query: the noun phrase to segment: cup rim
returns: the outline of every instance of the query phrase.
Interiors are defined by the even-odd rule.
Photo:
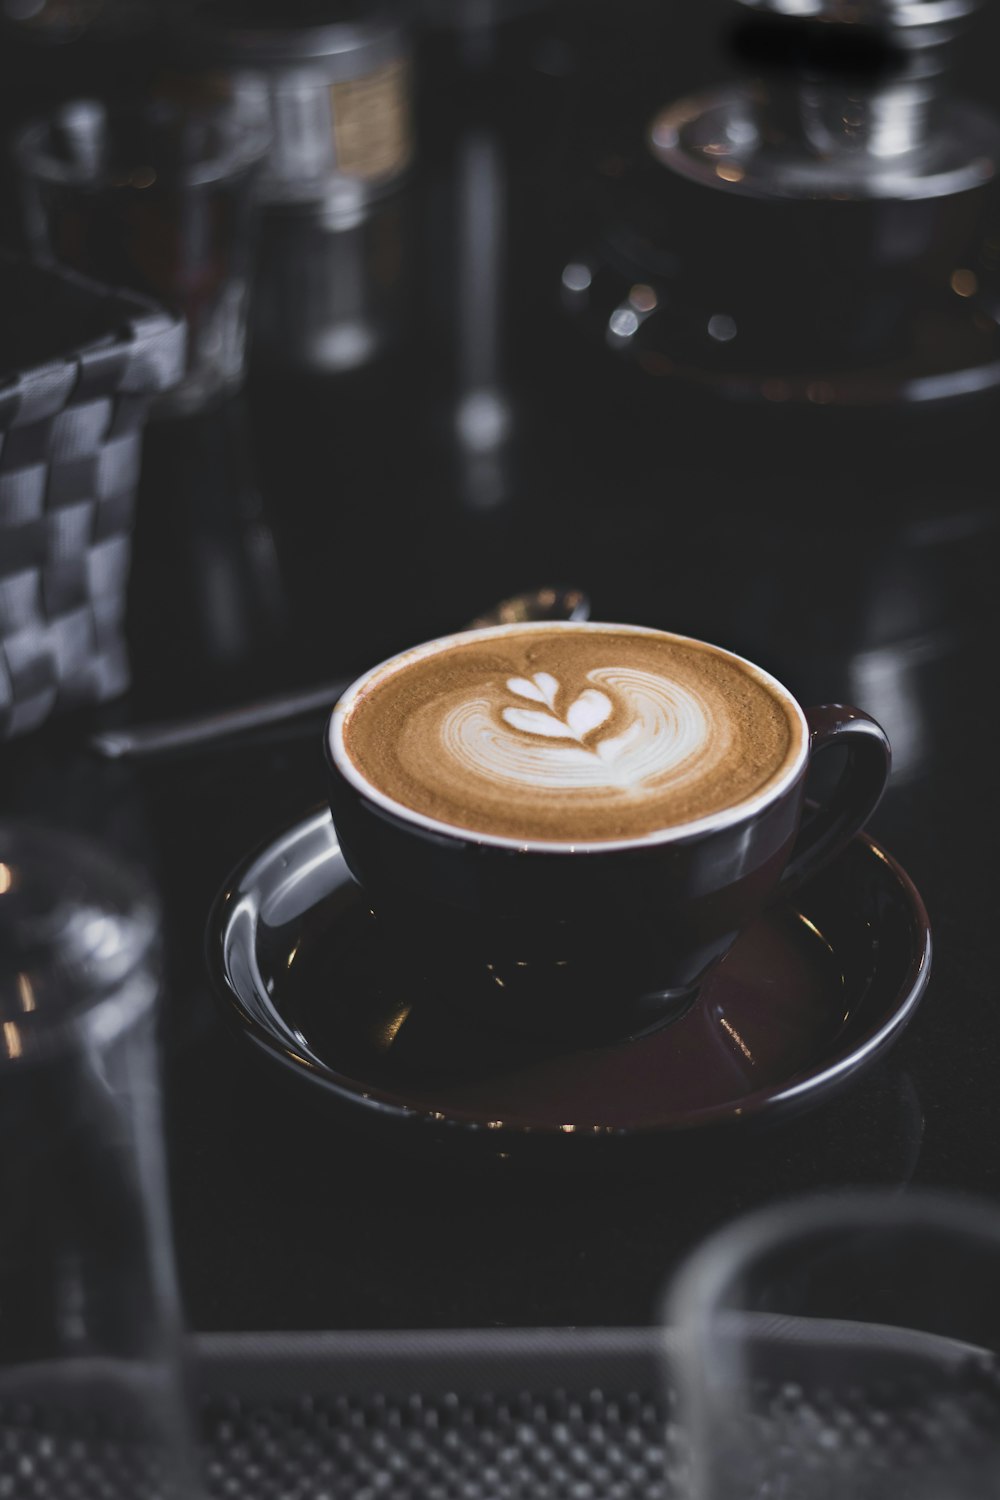
[[[335,770],[366,800],[403,821],[441,838],[529,853],[556,854],[590,854],[641,849],[685,842],[746,822],[787,792],[798,780],[808,760],[810,733],[803,709],[788,689],[767,671],[735,653],[706,640],[652,627],[600,621],[536,621],[504,623],[440,636],[390,656],[361,675],[341,694],[330,715],[325,736],[325,750]],[[607,840],[555,840],[499,835],[445,822],[410,808],[373,785],[359,770],[348,755],[344,741],[345,725],[355,702],[378,677],[391,675],[405,665],[470,640],[483,640],[520,633],[556,631],[610,632],[665,637],[681,643],[710,649],[747,670],[786,703],[799,727],[800,741],[794,756],[775,781],[754,796],[700,818],[662,828],[630,838]]]

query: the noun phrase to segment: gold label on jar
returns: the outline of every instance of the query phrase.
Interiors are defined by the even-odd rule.
[[[394,61],[363,77],[330,85],[337,170],[346,175],[368,180],[391,177],[401,172],[409,161],[412,145],[411,138],[408,65],[405,61]]]

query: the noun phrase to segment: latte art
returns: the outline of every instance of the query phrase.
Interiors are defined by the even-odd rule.
[[[333,715],[334,757],[359,785],[407,816],[492,837],[562,843],[640,839],[735,808],[775,785],[804,756],[804,728],[799,709],[777,684],[740,659],[701,643],[635,627],[548,625],[503,627],[454,637],[397,658],[363,679]]]
[[[499,724],[489,699],[481,698],[455,708],[442,720],[441,745],[443,755],[486,779],[515,786],[559,789],[620,789],[640,798],[644,787],[703,774],[705,754],[723,754],[729,743],[724,727],[718,743],[709,750],[710,719],[696,694],[667,679],[640,670],[618,667],[590,671],[587,680],[600,686],[584,688],[568,706],[564,720],[556,716],[559,681],[547,672],[536,673],[531,681],[517,677],[506,682],[509,692],[547,703],[549,712],[507,707],[501,710]],[[602,736],[601,731],[614,714],[614,698],[620,699],[627,727],[619,733]]]

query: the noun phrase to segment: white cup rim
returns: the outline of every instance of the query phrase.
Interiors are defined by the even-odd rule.
[[[327,751],[336,770],[368,801],[410,824],[434,834],[470,843],[533,853],[589,854],[640,849],[685,842],[746,822],[784,795],[799,778],[808,760],[810,734],[804,711],[789,690],[766,670],[731,651],[701,639],[653,627],[597,621],[537,621],[493,625],[442,636],[399,652],[372,667],[349,686],[332,710],[327,730]],[[745,669],[789,707],[799,730],[799,742],[786,767],[761,791],[729,807],[694,820],[661,828],[631,838],[608,840],[558,840],[513,837],[489,833],[440,820],[417,811],[378,789],[361,773],[347,752],[343,735],[354,704],[376,680],[390,676],[415,661],[469,641],[551,631],[612,632],[661,637],[716,653]]]

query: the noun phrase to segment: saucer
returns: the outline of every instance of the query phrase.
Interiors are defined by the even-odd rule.
[[[326,810],[294,823],[235,869],[213,907],[207,934],[210,969],[230,1014],[255,1045],[356,1119],[425,1139],[477,1141],[495,1155],[549,1143],[563,1153],[630,1139],[656,1140],[686,1133],[773,1123],[829,1100],[890,1047],[911,1018],[927,985],[931,946],[928,918],[920,896],[901,867],[869,838],[859,835],[836,861],[797,894],[794,905],[776,908],[751,926],[705,982],[695,1005],[676,1022],[640,1040],[571,1051],[475,1028],[435,1005],[430,981],[416,974],[407,993],[380,991],[373,974],[374,919],[345,865]]]

